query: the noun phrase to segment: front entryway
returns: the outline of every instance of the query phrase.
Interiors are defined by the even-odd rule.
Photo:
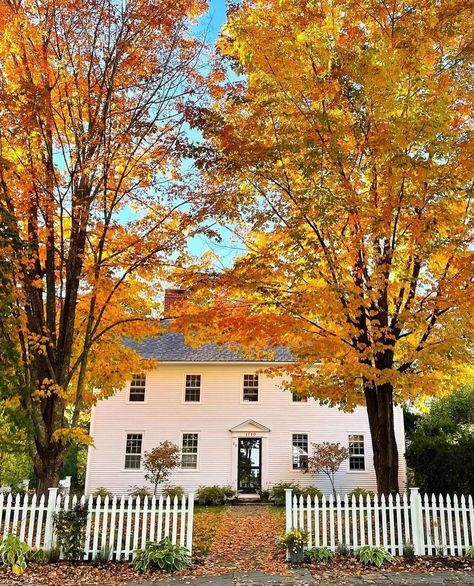
[[[238,478],[237,487],[239,492],[248,493],[255,493],[261,489],[262,438],[238,438]]]

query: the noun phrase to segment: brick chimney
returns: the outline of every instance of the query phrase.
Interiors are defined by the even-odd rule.
[[[164,310],[163,317],[168,318],[175,317],[178,312],[177,310],[182,301],[186,298],[186,291],[183,289],[165,289],[164,302]]]

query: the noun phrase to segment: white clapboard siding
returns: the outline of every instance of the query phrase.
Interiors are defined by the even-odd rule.
[[[238,473],[238,438],[249,432],[262,439],[261,470],[262,487],[266,488],[280,481],[295,481],[303,486],[314,485],[327,495],[333,489],[324,473],[314,476],[293,468],[291,456],[291,436],[295,433],[307,433],[309,443],[337,442],[348,447],[349,434],[362,434],[365,440],[365,470],[349,470],[349,461],[344,462],[336,474],[336,489],[342,493],[360,487],[375,490],[376,482],[369,422],[366,409],[360,406],[349,413],[319,403],[313,399],[303,402],[293,402],[291,394],[282,388],[282,378],[268,376],[261,370],[269,364],[205,363],[172,363],[160,362],[157,368],[146,373],[146,389],[144,402],[130,402],[128,386],[105,400],[101,400],[93,407],[91,417],[91,434],[94,438],[94,445],[89,448],[85,494],[92,494],[100,487],[105,487],[110,493],[128,495],[131,486],[147,485],[143,469],[124,469],[127,433],[143,433],[142,455],[167,439],[181,447],[183,432],[198,432],[198,469],[173,469],[169,481],[170,485],[180,485],[186,492],[195,491],[201,485],[230,485],[236,490]],[[399,486],[406,485],[405,445],[402,409],[397,406],[393,412],[399,457]],[[201,375],[201,395],[199,404],[184,401],[185,376],[192,373]],[[242,400],[244,374],[259,373],[259,401],[246,402]],[[269,430],[267,431],[253,428],[236,432],[229,431],[251,419]]]
[[[169,497],[164,501],[162,497],[128,498],[130,497],[96,498],[82,496],[79,502],[87,508],[88,512],[84,535],[84,560],[93,560],[102,549],[109,548],[109,559],[122,560],[132,558],[136,550],[143,549],[148,541],[158,541],[167,535],[175,543],[187,548],[192,553],[194,501],[194,493],[189,493],[171,501]],[[78,502],[77,497],[61,496],[57,494],[57,489],[50,489],[48,499],[43,494],[39,500],[36,495],[15,496],[0,494],[0,534],[4,539],[9,534],[13,534],[30,546],[48,550],[55,545],[54,517],[56,513],[75,507]]]
[[[474,509],[472,496],[445,495],[420,495],[418,489],[414,488],[403,495],[375,496],[360,497],[341,495],[319,498],[293,496],[291,490],[287,490],[286,507],[286,531],[293,528],[306,531],[308,535],[308,548],[327,546],[334,551],[340,543],[346,546],[353,552],[363,545],[382,546],[393,555],[402,555],[404,544],[412,544],[417,555],[437,555],[441,552],[454,556],[463,556],[470,547],[474,546]]]

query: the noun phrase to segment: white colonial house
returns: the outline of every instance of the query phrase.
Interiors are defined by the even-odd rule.
[[[115,395],[98,403],[92,411],[91,428],[94,444],[89,450],[86,484],[87,494],[102,486],[116,494],[128,494],[134,486],[146,485],[141,464],[143,454],[165,440],[170,440],[182,449],[181,467],[173,472],[169,483],[194,491],[201,485],[230,485],[242,493],[253,493],[280,481],[295,481],[303,485],[315,485],[324,492],[330,492],[330,486],[323,474],[316,477],[304,473],[305,460],[312,443],[337,442],[348,447],[351,455],[337,473],[336,487],[343,493],[359,486],[374,490],[376,485],[368,420],[365,409],[361,407],[349,414],[321,405],[312,399],[304,400],[282,389],[278,379],[268,377],[261,371],[269,365],[268,361],[251,361],[226,347],[210,344],[195,348],[186,345],[182,335],[170,332],[158,337],[134,344],[141,356],[158,360],[158,368],[143,374],[134,374],[126,387]],[[405,486],[406,471],[404,455],[405,446],[402,410],[398,406],[395,410],[396,435],[400,457],[400,486]],[[277,349],[272,362],[285,363],[293,359],[285,349]]]

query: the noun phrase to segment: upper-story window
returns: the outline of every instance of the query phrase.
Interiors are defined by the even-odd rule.
[[[132,374],[132,380],[130,384],[130,389],[129,400],[133,402],[143,402],[145,399],[146,379],[146,375],[142,373],[138,374]]]
[[[243,400],[246,401],[256,402],[259,398],[259,379],[258,374],[244,374],[243,396]]]
[[[292,394],[292,402],[299,403],[307,403],[308,401],[308,397],[294,392]]]
[[[353,435],[349,435],[349,470],[365,470],[365,455],[364,436],[360,434]]]
[[[292,465],[293,469],[306,469],[308,466],[308,434],[302,433],[292,434]]]
[[[201,375],[197,374],[186,374],[185,393],[185,402],[200,402],[201,384]]]
[[[181,464],[181,468],[186,469],[197,469],[198,447],[198,433],[183,433],[182,438],[182,447]]]
[[[140,469],[141,461],[142,448],[143,436],[141,433],[128,433],[126,439],[125,462],[125,469]]]

